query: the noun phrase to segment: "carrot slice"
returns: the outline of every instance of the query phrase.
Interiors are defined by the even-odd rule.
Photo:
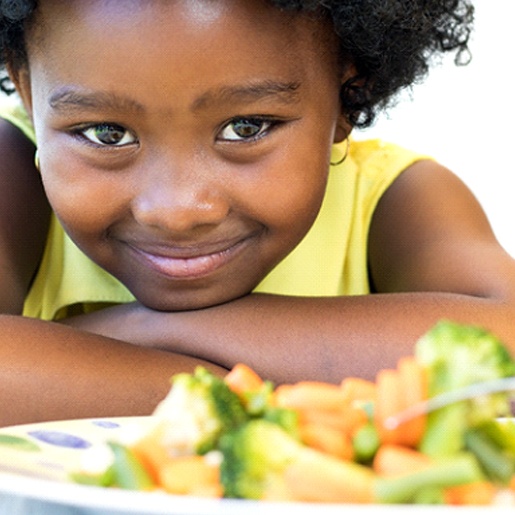
[[[376,389],[375,383],[358,377],[347,377],[341,382],[340,386],[348,403],[364,401],[372,401],[375,399]]]
[[[446,504],[455,505],[492,505],[495,496],[498,490],[493,484],[487,481],[481,481],[457,486],[446,489],[444,493],[444,497]]]
[[[299,424],[301,425],[313,423],[333,428],[348,435],[352,435],[362,426],[367,423],[368,419],[366,412],[359,407],[349,406],[345,409],[339,410],[331,410],[309,409],[298,411]]]
[[[379,447],[374,458],[372,466],[373,470],[378,474],[384,476],[395,476],[418,471],[428,467],[432,464],[432,459],[428,456],[412,448],[395,444],[384,444]]]
[[[289,501],[291,502],[296,500],[293,496],[288,487],[283,477],[279,475],[275,476],[273,481],[269,481],[265,486],[261,500],[277,502],[279,501],[282,502]]]
[[[381,442],[386,443],[400,443],[402,440],[402,435],[401,428],[390,429],[385,426],[385,421],[390,417],[402,411],[404,405],[403,400],[401,381],[399,371],[390,369],[383,369],[378,372],[376,378],[376,386],[377,384],[374,418]]]
[[[352,443],[351,439],[348,434],[332,427],[317,423],[300,424],[299,431],[301,440],[305,445],[318,450],[335,456],[338,458],[346,460],[352,460],[354,455]]]
[[[428,391],[427,376],[425,368],[418,362],[414,356],[409,356],[399,359],[398,366],[403,398],[403,409],[418,403],[427,399],[428,395]],[[401,443],[414,447],[418,445],[422,438],[426,429],[427,417],[422,415],[406,422],[400,426],[403,439]]]
[[[159,470],[165,466],[167,462],[171,459],[165,448],[162,444],[165,428],[163,424],[159,424],[152,430],[134,444],[131,449],[134,454],[147,470],[155,482],[158,482]]]
[[[167,462],[165,466],[159,471],[159,481],[161,485],[167,492],[179,495],[192,495],[208,497],[221,497],[223,489],[220,482],[219,467],[210,463],[202,456],[192,455],[188,456],[177,457]]]
[[[241,395],[246,392],[258,390],[262,387],[263,383],[262,379],[255,371],[245,364],[239,363],[232,368],[225,377],[224,380],[231,390],[235,392],[236,394]]]
[[[425,431],[427,418],[423,415],[404,423],[394,429],[385,428],[386,419],[427,398],[427,375],[424,367],[418,363],[415,357],[407,356],[400,359],[396,370],[386,369],[379,371],[376,377],[376,388],[375,421],[382,443],[394,443],[416,447],[422,438]]]
[[[294,384],[284,385],[278,386],[275,391],[276,406],[301,410],[317,408],[319,410],[334,410],[339,411],[345,408],[348,404],[339,385],[314,381],[302,381]]]
[[[313,451],[309,451],[304,453],[286,468],[284,479],[287,489],[295,500],[311,502],[367,503],[373,502],[373,492],[374,474],[371,469],[349,461],[340,460],[329,455]]]

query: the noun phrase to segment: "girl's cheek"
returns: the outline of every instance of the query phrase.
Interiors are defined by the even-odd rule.
[[[67,161],[64,156],[62,160],[49,160],[46,167],[42,167],[42,177],[45,189],[50,202],[58,217],[71,224],[82,223],[88,219],[94,222],[103,216],[107,209],[114,207],[117,197],[114,192],[118,190],[106,186],[103,182],[89,178],[86,171],[74,165],[73,161]]]

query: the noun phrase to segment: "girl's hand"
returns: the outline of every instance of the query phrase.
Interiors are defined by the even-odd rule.
[[[160,347],[157,343],[157,326],[150,323],[150,318],[155,321],[160,313],[149,309],[138,302],[134,302],[126,304],[117,305],[89,313],[59,320],[59,323],[87,332],[147,347]],[[171,334],[171,320],[172,314],[167,314],[167,331]]]

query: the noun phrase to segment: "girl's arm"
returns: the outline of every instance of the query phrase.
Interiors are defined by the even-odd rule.
[[[188,371],[192,372],[197,364],[202,364],[216,373],[223,374],[225,370],[196,359],[154,349],[140,347],[57,324],[13,315],[0,315],[0,426],[30,422],[70,418],[136,415],[149,415],[170,389],[170,378],[173,373]]]
[[[192,371],[195,365],[202,364],[221,374],[226,371],[197,359],[149,348],[144,348],[52,323],[21,317],[23,302],[42,255],[48,229],[49,209],[41,183],[33,162],[34,147],[17,129],[0,119],[0,314],[0,359],[0,425],[5,425],[54,419],[109,415],[149,414],[168,391],[170,375],[180,371]]]
[[[441,318],[486,326],[503,338],[515,353],[515,262],[499,245],[480,206],[467,188],[451,173],[435,163],[426,161],[415,164],[402,174],[382,198],[375,214],[369,240],[370,269],[377,295],[331,298],[298,298],[252,294],[224,305],[191,312],[165,313],[152,312],[136,304],[96,313],[93,318],[74,321],[78,326],[141,344],[200,356],[229,368],[239,361],[248,363],[264,376],[279,382],[311,378],[338,381],[350,373],[372,378],[379,368],[395,364],[398,357],[412,352],[415,340]]]
[[[4,120],[0,119],[0,313],[21,313],[25,296],[33,276],[42,256],[48,229],[50,210],[41,182],[39,174],[34,165],[34,146],[18,129]]]

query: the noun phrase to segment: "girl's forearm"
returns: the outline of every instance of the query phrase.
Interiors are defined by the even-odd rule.
[[[394,365],[400,356],[412,353],[416,339],[442,318],[485,326],[500,335],[515,351],[515,335],[508,321],[514,319],[513,308],[498,301],[463,295],[435,293],[408,293],[332,298],[297,298],[266,295],[251,295],[223,305],[196,311],[170,313],[152,312],[136,304],[116,307],[117,316],[111,318],[112,312],[106,311],[97,313],[97,327],[83,327],[145,346],[157,346],[163,349],[199,357],[231,368],[235,363],[244,362],[252,366],[265,377],[278,382],[287,382],[305,379],[319,379],[337,382],[347,375],[358,375],[373,378],[378,369]]]
[[[202,311],[176,314],[172,339],[163,334],[162,347],[192,353],[230,368],[237,362],[245,362],[253,367],[264,376],[277,382],[291,382],[308,379],[338,382],[348,375],[356,375],[372,379],[379,369],[395,365],[401,356],[412,354],[416,340],[442,318],[449,318],[461,322],[485,325],[497,332],[504,330],[514,315],[492,301],[459,295],[419,293],[309,299],[254,295],[226,305]],[[515,335],[512,330],[502,336],[511,335],[511,343],[515,344]]]
[[[199,363],[222,375],[225,371],[219,367],[185,356],[148,348],[143,348],[57,324],[8,315],[0,315],[0,426],[55,419],[150,414],[169,389],[171,374],[182,371],[191,371]]]

